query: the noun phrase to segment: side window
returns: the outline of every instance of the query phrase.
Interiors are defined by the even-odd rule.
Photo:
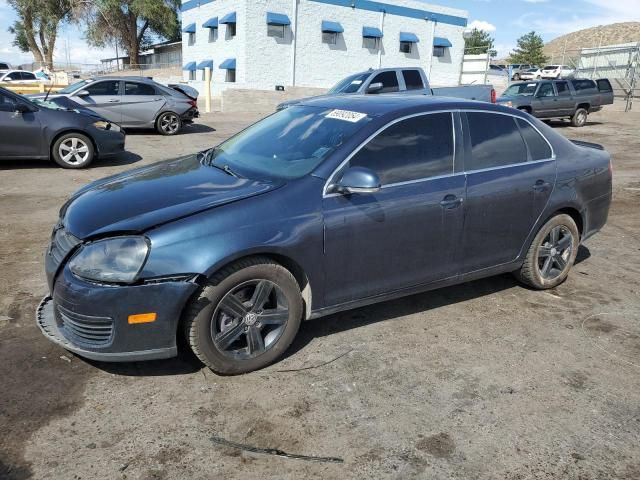
[[[614,90],[613,89],[609,80],[605,79],[599,79],[601,80],[597,80],[597,84],[599,92],[611,92]]]
[[[531,158],[532,161],[548,159],[552,157],[552,151],[548,143],[529,123],[521,119],[515,119],[518,125],[528,147]]]
[[[596,85],[594,81],[590,80],[573,80],[572,83],[576,92],[578,92],[591,89],[595,89]]]
[[[139,83],[129,82],[125,82],[125,90],[124,95],[156,95],[155,88],[151,85]]]
[[[424,85],[419,70],[402,70],[403,77],[406,85],[407,90],[423,89]]]
[[[556,87],[558,94],[558,96],[568,96],[570,95],[570,91],[568,85],[568,83],[563,81],[564,82],[556,82]]]
[[[87,87],[83,90],[87,90],[91,96],[115,96],[119,95],[119,81],[101,81],[103,82],[98,82]]]
[[[11,73],[4,78],[6,79],[13,80],[13,81],[22,79],[21,73],[19,72],[13,72]]]
[[[421,179],[453,173],[453,129],[451,113],[437,113],[418,116],[401,121],[384,130],[361,149],[350,161],[350,166],[360,166],[372,169],[378,174],[383,185]]]
[[[543,83],[539,88],[537,95],[539,97],[551,97],[555,96],[554,90],[553,89],[553,85],[550,83]]]
[[[17,102],[11,97],[8,96],[0,92],[0,111],[3,112],[13,112],[15,111]]]
[[[527,149],[513,116],[480,112],[467,112],[467,118],[472,150],[470,159],[465,167],[468,171],[509,165],[527,162]]]
[[[375,76],[369,85],[376,83],[383,83],[383,88],[376,93],[380,93],[399,92],[399,86],[397,76],[395,71],[385,71],[387,72],[382,72]]]
[[[22,81],[23,80],[36,80],[36,76],[33,73],[29,72],[21,72]]]

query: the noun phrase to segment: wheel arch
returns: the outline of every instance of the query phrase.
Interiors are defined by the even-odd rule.
[[[573,219],[577,226],[580,237],[582,238],[584,230],[584,219],[582,213],[576,208],[572,206],[565,206],[557,209],[544,220],[541,224],[542,225],[546,224],[549,220],[555,216],[560,214],[564,214],[569,215]]]
[[[48,156],[49,160],[53,160],[53,149],[55,144],[60,137],[67,134],[72,133],[77,133],[87,137],[91,141],[96,157],[98,157],[100,152],[97,144],[94,138],[87,132],[77,128],[69,128],[56,133],[51,139],[48,151]]]
[[[219,271],[237,262],[251,258],[260,257],[269,259],[281,265],[293,275],[299,286],[302,298],[304,303],[305,319],[310,318],[312,307],[312,290],[311,283],[307,274],[302,266],[295,260],[289,256],[278,252],[266,251],[253,251],[251,252],[238,255],[219,262],[206,273],[205,278],[211,278]]]
[[[590,103],[586,102],[582,102],[577,105],[576,110],[583,108],[584,109],[588,112],[591,106]]]

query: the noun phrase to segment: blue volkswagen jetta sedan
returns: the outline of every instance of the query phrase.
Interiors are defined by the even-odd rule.
[[[177,355],[176,336],[184,334],[194,353],[216,373],[235,374],[262,368],[280,357],[294,339],[302,320],[460,282],[511,271],[523,282],[536,289],[552,288],[566,279],[581,243],[605,225],[611,200],[612,180],[610,157],[599,145],[569,141],[535,118],[513,109],[483,103],[433,97],[408,96],[348,97],[316,98],[271,115],[210,150],[117,175],[83,187],[63,206],[46,255],[46,272],[51,293],[38,307],[37,320],[47,338],[90,360],[122,361],[165,358]]]

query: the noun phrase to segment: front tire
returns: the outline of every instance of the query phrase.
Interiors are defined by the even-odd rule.
[[[256,257],[239,261],[223,269],[213,276],[187,308],[184,319],[185,336],[194,354],[215,373],[226,375],[241,374],[265,367],[280,357],[290,345],[298,331],[303,313],[303,303],[298,283],[291,273],[281,265],[263,257]]]
[[[94,160],[95,152],[92,141],[85,135],[74,132],[61,135],[54,143],[52,147],[52,157],[57,164],[63,168],[68,169],[77,169],[86,168]]]
[[[165,112],[158,117],[156,121],[156,130],[161,134],[167,136],[175,135],[181,130],[182,126],[182,120],[176,113],[172,112]]]
[[[515,274],[520,281],[536,289],[548,289],[553,288],[565,281],[571,268],[575,261],[580,241],[579,231],[574,220],[568,214],[558,214],[545,223],[535,237],[526,255],[523,265]]]
[[[571,125],[575,127],[581,127],[585,125],[588,117],[588,113],[586,109],[582,108],[578,108],[574,114],[571,118]]]

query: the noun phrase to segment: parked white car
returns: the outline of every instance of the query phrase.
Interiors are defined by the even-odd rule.
[[[542,70],[538,68],[529,68],[527,69],[519,72],[519,78],[522,80],[534,80],[541,79],[542,75]]]
[[[11,70],[12,68],[11,64],[7,62],[3,61],[0,60],[0,71]]]
[[[571,78],[575,75],[575,70],[570,67],[566,65],[549,65],[542,68],[541,79],[562,79]]]
[[[37,78],[33,72],[24,71],[20,70],[9,70],[0,72],[0,83],[5,83],[28,84],[45,82],[48,80]]]

